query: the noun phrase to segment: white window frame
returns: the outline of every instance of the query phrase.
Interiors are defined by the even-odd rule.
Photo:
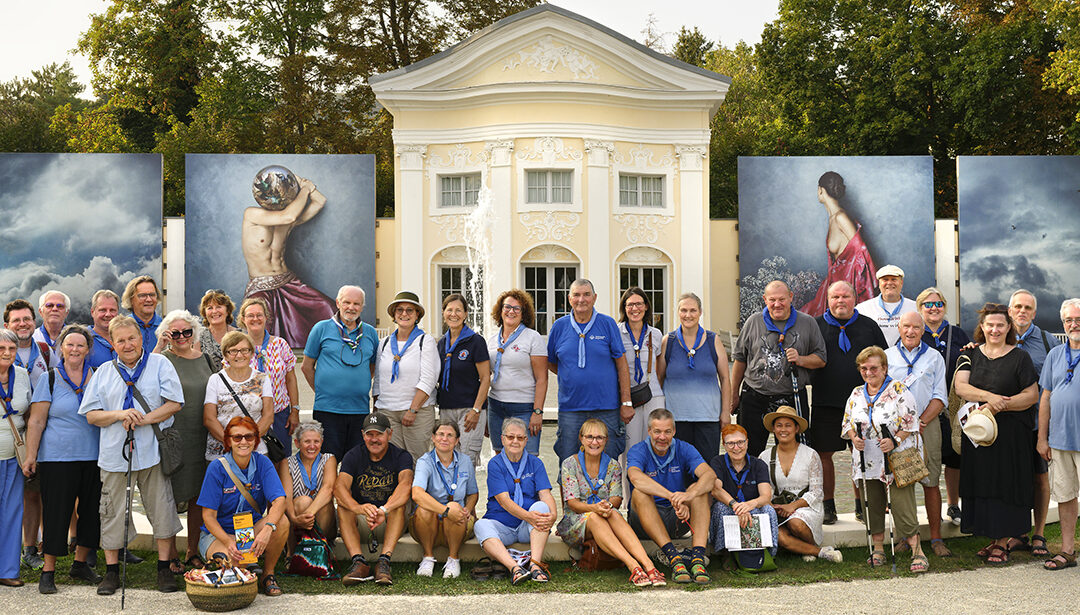
[[[574,160],[558,160],[555,164],[547,163],[541,160],[524,160],[518,159],[516,172],[517,182],[515,202],[518,212],[556,211],[583,212],[581,178],[583,171],[582,161]],[[550,172],[548,186],[549,202],[537,203],[528,203],[528,175],[529,171],[565,172],[571,172],[571,201],[567,203],[550,203]]]
[[[435,322],[439,323],[438,330],[444,334],[447,328],[442,320],[441,311],[442,302],[447,295],[454,293],[459,293],[465,296],[467,300],[472,301],[467,292],[466,285],[469,268],[468,264],[443,263],[436,266],[436,295],[437,301],[435,306],[440,312],[434,315]],[[487,314],[485,306],[471,305],[468,320],[469,326],[475,330],[480,331]],[[460,270],[462,288],[449,288],[443,285],[443,273],[452,270]],[[481,284],[480,294],[482,298],[485,290]]]
[[[573,204],[573,170],[569,169],[552,168],[550,169],[526,169],[524,173],[525,181],[524,187],[525,193],[525,200],[530,205],[569,205]],[[570,178],[570,182],[568,186],[559,186],[559,190],[570,190],[570,196],[569,200],[554,200],[554,191],[556,188],[554,184],[555,174],[569,174]],[[529,181],[531,175],[541,175],[545,179],[541,188],[545,191],[543,200],[530,200],[530,193],[533,188]]]
[[[580,276],[581,264],[574,262],[524,262],[521,267],[521,288],[533,295],[537,310],[536,330],[545,336],[556,319],[570,312],[569,302],[565,300],[569,293],[569,283]],[[547,302],[548,308],[547,314],[549,318],[544,327],[541,326],[541,315],[535,293],[528,288],[526,268],[538,268],[544,270],[546,278],[544,291],[547,295]],[[555,286],[555,268],[574,268],[574,273],[564,291]],[[559,295],[561,290],[566,296],[563,302],[559,304]]]
[[[476,206],[477,203],[468,203],[466,199],[470,191],[467,186],[467,182],[471,179],[475,179],[477,183],[476,188],[477,197],[479,197],[479,193],[484,184],[483,174],[479,171],[474,172],[452,173],[437,174],[434,189],[435,190],[434,199],[436,209],[445,212],[456,212],[470,209]],[[460,179],[462,183],[459,193],[463,202],[459,205],[448,205],[444,204],[443,199],[444,192],[443,187],[444,180],[456,179]]]
[[[674,184],[676,175],[674,167],[652,168],[643,168],[639,166],[619,165],[613,165],[611,194],[612,210],[614,214],[629,214],[675,216]],[[620,192],[621,180],[623,176],[648,177],[660,177],[662,182],[662,206],[622,205]],[[639,179],[638,191],[639,201],[641,192]]]
[[[671,297],[670,284],[670,269],[669,265],[662,263],[651,264],[647,263],[630,263],[619,262],[616,271],[620,298],[630,286],[639,286],[650,295],[650,301],[654,318],[658,315],[662,318],[660,324],[649,323],[664,332],[674,328],[673,315],[669,309]],[[644,269],[660,270],[661,280],[661,290],[652,290],[641,285],[642,272]],[[624,287],[622,280],[623,269],[630,270],[637,270],[638,283]],[[659,300],[654,300],[659,293]]]

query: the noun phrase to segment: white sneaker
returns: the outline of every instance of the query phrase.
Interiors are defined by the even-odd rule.
[[[822,548],[819,554],[819,558],[835,563],[840,563],[844,560],[841,552],[830,546],[827,546]]]
[[[416,574],[423,577],[432,577],[436,561],[434,557],[424,557],[420,563]]]
[[[460,559],[448,558],[443,567],[443,578],[456,578],[460,576]]]
[[[803,561],[807,563],[816,561],[818,559],[817,556],[811,555],[803,555],[802,557]]]

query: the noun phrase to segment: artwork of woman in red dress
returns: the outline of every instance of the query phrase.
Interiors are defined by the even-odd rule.
[[[872,298],[876,290],[875,267],[868,248],[860,235],[861,227],[840,207],[840,200],[845,196],[846,188],[842,176],[830,170],[821,176],[818,183],[818,199],[829,215],[829,221],[826,239],[828,266],[825,280],[821,284],[813,299],[802,307],[801,311],[816,317],[822,315],[827,310],[827,289],[833,282],[844,280],[852,284],[856,292],[856,303]]]

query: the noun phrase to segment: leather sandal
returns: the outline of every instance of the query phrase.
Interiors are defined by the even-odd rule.
[[[986,560],[987,564],[997,566],[1004,565],[1009,562],[1010,550],[1004,548],[995,544],[990,549]]]
[[[931,542],[931,549],[936,556],[941,557],[949,557],[954,556],[952,552],[944,543],[942,539],[933,539]]]
[[[1044,569],[1049,570],[1062,570],[1077,566],[1077,561],[1075,553],[1059,552],[1052,557],[1046,560],[1043,565]]]
[[[273,574],[267,574],[259,583],[259,588],[261,592],[268,596],[278,596],[283,593]]]
[[[873,567],[884,566],[887,562],[886,555],[883,550],[874,550],[871,555],[867,560],[867,564]]]
[[[1045,558],[1050,556],[1050,552],[1047,546],[1047,542],[1045,537],[1036,534],[1031,536],[1030,543],[1032,557]]]
[[[912,557],[912,561],[909,568],[910,572],[915,573],[922,573],[929,570],[929,564],[928,560],[924,554],[921,553]]]

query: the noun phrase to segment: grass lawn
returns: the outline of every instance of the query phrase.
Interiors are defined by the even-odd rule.
[[[463,564],[462,578],[454,580],[442,580],[440,562],[433,578],[422,578],[415,575],[416,563],[393,563],[394,584],[390,587],[380,587],[370,582],[347,588],[338,581],[317,581],[313,579],[278,575],[278,582],[286,593],[322,594],[345,594],[454,595],[500,593],[545,592],[582,593],[640,591],[629,584],[627,571],[622,569],[596,572],[579,572],[568,562],[551,563],[552,581],[546,584],[530,583],[515,588],[507,581],[474,581],[468,577],[469,564]],[[818,561],[808,563],[782,552],[776,560],[780,570],[756,575],[743,575],[724,571],[717,557],[710,565],[711,584],[705,586],[668,584],[667,591],[694,591],[711,587],[759,587],[863,579],[883,579],[893,576],[889,565],[874,570],[865,564],[868,553],[865,547],[842,549],[845,561],[840,564]],[[988,542],[983,538],[967,537],[948,540],[947,544],[955,555],[950,558],[938,558],[929,551],[929,543],[923,543],[932,567],[929,574],[973,569],[986,566],[974,553]],[[128,587],[154,589],[156,585],[155,553],[139,552],[148,561],[128,568]],[[58,561],[56,581],[59,586],[74,583],[66,574],[72,560],[69,556]],[[1060,547],[1060,528],[1058,524],[1047,525],[1046,536],[1052,553]],[[897,556],[897,575],[914,576],[908,570],[910,558],[907,554]],[[1013,553],[1009,564],[1034,560],[1028,552]],[[24,571],[22,577],[27,583],[36,585],[40,573]],[[99,553],[98,573],[104,573],[103,555]],[[347,571],[347,562],[338,562],[338,571]]]

